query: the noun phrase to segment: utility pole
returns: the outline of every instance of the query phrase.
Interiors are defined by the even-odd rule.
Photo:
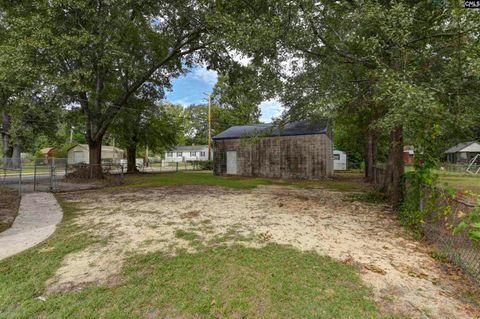
[[[73,141],[73,131],[74,127],[72,125],[70,129],[70,133],[69,144],[71,145]]]
[[[145,167],[149,167],[149,149],[147,144],[146,149],[145,156],[144,165]]]
[[[211,94],[209,94],[208,97],[208,159],[210,162],[211,158]]]

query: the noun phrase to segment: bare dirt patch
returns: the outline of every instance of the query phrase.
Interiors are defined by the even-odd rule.
[[[320,189],[304,190],[272,186],[266,186],[247,191],[201,186],[185,186],[138,190],[119,193],[91,192],[64,194],[65,199],[77,202],[81,210],[75,222],[100,240],[98,244],[90,246],[85,250],[68,255],[54,277],[47,282],[47,290],[52,291],[70,290],[91,283],[108,283],[112,276],[118,275],[125,259],[130,255],[158,250],[174,255],[179,248],[195,252],[195,246],[191,243],[192,238],[205,244],[214,244],[220,240],[258,247],[270,242],[289,245],[302,250],[312,250],[359,267],[362,279],[371,286],[376,300],[384,311],[415,318],[473,318],[475,309],[461,298],[461,286],[466,285],[466,281],[454,281],[441,263],[430,257],[430,251],[427,246],[409,238],[386,206],[345,200],[347,194]]]
[[[20,198],[17,190],[4,187],[0,187],[0,232],[1,232],[7,229],[11,226],[17,215],[20,202]]]

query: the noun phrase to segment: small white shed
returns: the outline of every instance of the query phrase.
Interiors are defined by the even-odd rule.
[[[334,150],[333,153],[333,160],[334,164],[333,166],[334,170],[347,170],[347,155],[345,152],[338,150]]]
[[[87,144],[78,144],[72,147],[68,151],[68,163],[71,164],[84,163],[89,164],[89,148]],[[124,155],[124,151],[118,148],[111,146],[102,146],[101,159],[111,161],[114,163],[119,163],[121,159],[123,159]]]

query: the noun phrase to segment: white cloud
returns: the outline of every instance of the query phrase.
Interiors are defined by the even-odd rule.
[[[263,122],[269,122],[274,118],[280,116],[283,110],[283,105],[278,100],[274,99],[269,99],[271,100],[263,101],[260,105],[261,110],[262,116],[261,114],[260,120]]]
[[[201,66],[194,69],[191,74],[192,78],[196,79],[205,83],[212,86],[216,84],[218,77],[218,75],[216,71],[212,70],[207,70],[205,67]]]
[[[228,52],[231,57],[232,57],[234,61],[238,62],[240,65],[245,66],[249,65],[251,63],[252,59],[252,58],[246,56],[240,52],[236,50],[232,50]]]
[[[285,60],[281,62],[281,73],[283,76],[283,81],[286,81],[288,77],[292,77],[297,75],[305,69],[305,59],[303,58],[295,57],[291,55]]]
[[[182,107],[186,107],[190,105],[191,104],[193,103],[189,102],[188,98],[182,98],[180,99],[170,100],[166,99],[171,103],[174,104],[178,104],[184,106]]]

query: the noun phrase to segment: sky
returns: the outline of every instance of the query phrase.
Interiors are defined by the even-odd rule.
[[[170,102],[187,106],[191,104],[199,104],[207,102],[207,94],[212,92],[212,90],[217,80],[217,71],[209,70],[202,66],[196,66],[188,73],[172,81],[172,91],[166,93],[166,100],[170,101]],[[263,122],[270,122],[272,118],[280,115],[282,111],[281,104],[275,100],[269,100],[261,103],[261,116],[260,120]]]

